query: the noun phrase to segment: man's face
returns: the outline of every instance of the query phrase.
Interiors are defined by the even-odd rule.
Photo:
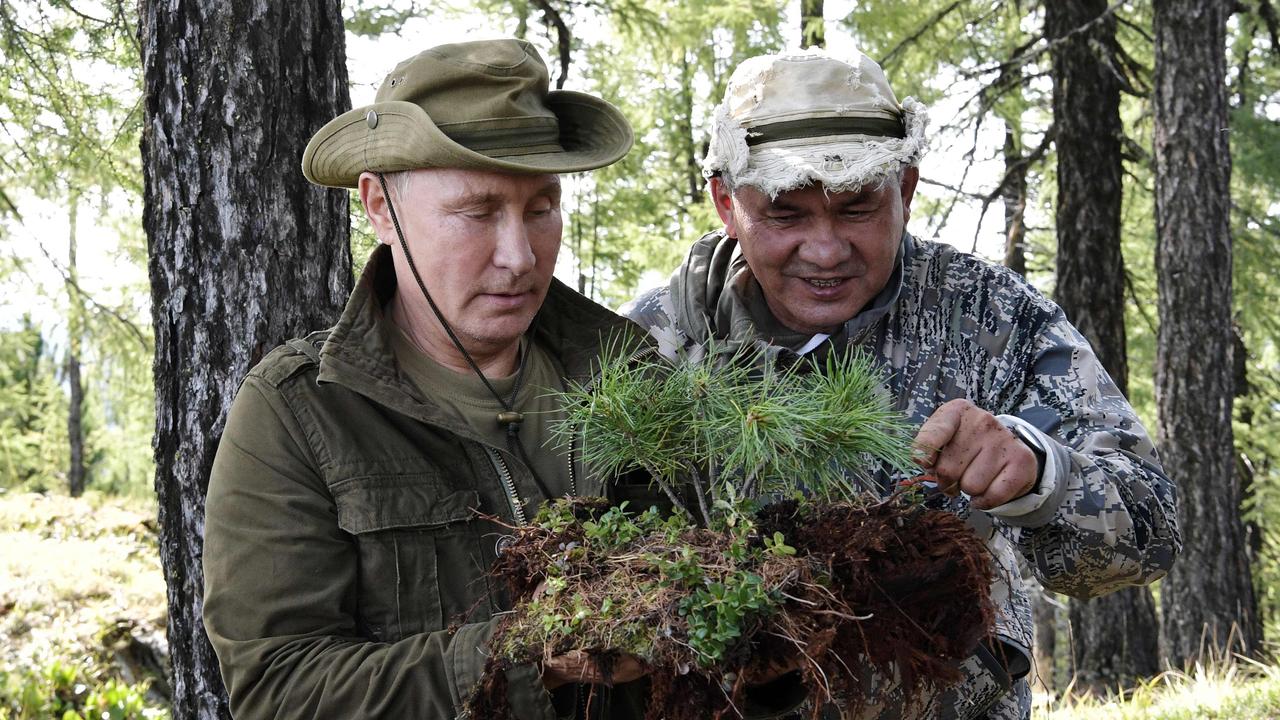
[[[415,170],[403,192],[391,187],[392,199],[407,244],[428,292],[461,340],[473,353],[499,351],[517,342],[541,306],[550,285],[561,241],[560,182],[556,175],[518,175],[484,171],[449,169]],[[413,327],[414,334],[440,347],[452,346],[429,310],[410,271],[384,207],[374,198],[365,202],[381,241],[392,246],[401,303],[415,307],[408,317],[421,327]]]
[[[902,183],[850,192],[827,192],[818,184],[782,193],[775,199],[749,185],[730,191],[717,177],[711,180],[711,193],[728,235],[738,239],[743,254],[775,318],[797,332],[830,332],[859,312],[885,286],[891,274],[918,177],[917,168],[907,168]]]

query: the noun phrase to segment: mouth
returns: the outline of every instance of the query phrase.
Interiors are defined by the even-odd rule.
[[[827,289],[836,287],[844,283],[847,279],[843,278],[804,278],[807,283],[816,288]]]
[[[497,307],[512,308],[525,305],[530,300],[533,295],[532,291],[528,290],[519,291],[507,290],[501,291],[494,291],[482,293],[481,297],[487,298],[487,302],[496,305]]]

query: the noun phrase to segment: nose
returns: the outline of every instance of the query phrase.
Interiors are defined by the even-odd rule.
[[[842,237],[837,223],[826,217],[816,219],[810,224],[809,231],[798,249],[798,256],[801,261],[820,269],[832,269],[844,263],[851,257],[852,245],[847,238]]]
[[[523,219],[517,216],[502,223],[499,229],[493,256],[493,264],[497,267],[506,269],[518,278],[535,268],[536,260]]]

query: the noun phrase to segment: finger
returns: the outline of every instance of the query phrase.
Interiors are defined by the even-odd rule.
[[[643,662],[631,655],[622,655],[614,664],[608,684],[619,684],[633,681],[648,674],[648,667]]]
[[[992,480],[984,492],[972,497],[972,505],[981,510],[989,510],[1026,495],[1035,485],[1038,469],[1035,456],[1028,447],[1019,443],[1008,448],[1007,460],[998,473]]]
[[[994,446],[989,444],[980,447],[977,453],[968,460],[960,474],[958,482],[959,490],[967,494],[972,498],[983,495],[1004,467],[1006,463],[1004,449],[998,445]]]
[[[543,674],[553,682],[548,682],[544,678],[544,682],[550,689],[566,682],[586,684],[601,684],[610,685],[632,681],[649,673],[647,666],[636,657],[629,655],[620,655],[612,663],[609,674],[604,672],[599,659],[593,657],[581,650],[575,650],[543,660]]]
[[[586,677],[594,669],[588,667],[591,663],[583,651],[575,650],[545,659],[542,664],[544,674],[566,681],[575,682],[584,682]]]
[[[944,448],[934,469],[939,476],[948,483],[962,484],[970,467],[981,455],[1006,444],[1021,444],[993,415],[968,403],[958,426],[949,443]],[[956,488],[972,495],[975,491],[982,492],[989,483],[978,481],[983,477],[976,472],[969,477],[970,486]],[[1003,463],[990,457],[976,470],[986,473],[985,480],[990,481]]]
[[[924,423],[918,431],[913,444],[918,450],[918,463],[927,468],[937,461],[960,427],[962,416],[972,404],[965,400],[954,400],[940,406]]]

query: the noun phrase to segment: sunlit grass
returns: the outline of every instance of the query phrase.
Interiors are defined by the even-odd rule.
[[[143,698],[147,686],[130,663],[131,655],[120,655],[110,636],[123,630],[128,635],[162,649],[166,614],[165,591],[156,545],[154,513],[150,500],[108,498],[94,493],[75,500],[65,496],[10,492],[0,494],[0,720],[52,717],[64,718],[98,717],[153,718],[166,714],[153,698]]]
[[[1049,720],[1200,720],[1204,719],[1255,720],[1280,718],[1280,666],[1263,664],[1242,658],[1230,658],[1197,665],[1188,672],[1168,671],[1122,693],[1118,691],[1105,698],[1074,696],[1069,687],[1063,698],[1048,708],[1040,706],[1032,716]]]

